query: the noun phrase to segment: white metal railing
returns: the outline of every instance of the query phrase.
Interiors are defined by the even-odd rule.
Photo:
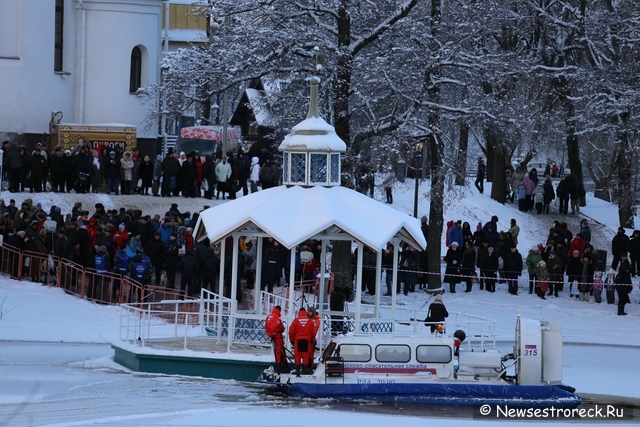
[[[129,342],[137,342],[144,347],[149,340],[172,339],[179,338],[183,340],[183,348],[187,350],[189,338],[213,336],[218,343],[226,342],[228,352],[233,343],[259,345],[269,345],[270,341],[264,332],[264,323],[266,316],[276,304],[285,307],[288,300],[284,296],[261,292],[263,313],[238,313],[235,301],[204,289],[199,300],[170,300],[159,302],[121,304],[120,331],[120,339]],[[350,332],[383,335],[430,335],[429,325],[424,325],[428,310],[397,307],[395,319],[390,318],[390,307],[380,307],[378,316],[375,316],[375,306],[362,304],[360,320],[355,320],[355,311],[323,311],[321,344],[328,342],[333,334],[341,333],[345,329]],[[483,317],[452,312],[443,324],[447,335],[451,335],[458,329],[464,331],[466,338],[462,346],[468,348],[495,348],[496,338],[495,321]]]
[[[199,300],[168,300],[160,302],[121,304],[120,329],[120,339],[131,343],[138,342],[144,347],[148,341],[152,340],[172,338],[183,338],[186,350],[188,337],[202,336],[202,332],[198,309]]]

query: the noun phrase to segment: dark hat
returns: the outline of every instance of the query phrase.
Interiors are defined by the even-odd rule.
[[[619,231],[624,231],[624,228],[623,227],[619,227],[618,230]]]
[[[10,203],[15,203],[15,200],[14,199],[10,199]]]
[[[170,234],[170,237],[174,237],[177,238],[177,233],[173,232]]]
[[[548,253],[551,255],[556,255],[556,254],[555,250],[552,250]]]
[[[65,230],[63,228],[59,228],[57,231],[57,234],[65,234]]]
[[[170,155],[174,153],[174,149],[170,147],[169,149],[168,147],[167,155]]]
[[[427,223],[428,219],[426,215],[423,215],[421,218],[421,223]]]
[[[512,243],[510,247],[511,248],[517,248],[517,245],[514,243]]]
[[[116,154],[116,152],[114,151],[110,151],[109,155],[111,156],[115,156]]]
[[[623,252],[619,255],[622,257],[626,257],[628,256],[627,252]]]
[[[176,203],[172,203],[171,206],[171,208],[177,208],[178,206],[178,204]]]
[[[456,223],[457,224],[462,224],[462,221],[461,220],[457,220]]]
[[[104,209],[104,205],[101,203],[96,203],[95,206],[96,209]]]

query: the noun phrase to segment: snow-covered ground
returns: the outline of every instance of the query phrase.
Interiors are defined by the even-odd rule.
[[[424,417],[443,417],[442,413],[414,412],[396,407],[365,405],[339,406],[332,403],[293,401],[267,394],[259,387],[234,382],[139,374],[130,372],[113,362],[112,351],[107,343],[118,340],[119,308],[94,304],[65,294],[62,290],[0,277],[0,426],[72,426],[95,425],[138,426],[305,426],[328,425],[343,426],[356,424],[411,426],[424,425]],[[581,302],[566,296],[541,300],[523,291],[527,284],[522,281],[520,296],[510,296],[502,286],[494,295],[475,289],[470,293],[444,294],[448,310],[494,318],[501,348],[507,350],[514,334],[516,316],[543,319],[562,325],[566,343],[564,358],[565,383],[575,386],[579,392],[640,398],[640,371],[636,367],[640,352],[640,297],[637,286],[631,296],[632,304],[627,307],[628,316],[616,316],[616,306]],[[445,219],[463,219],[474,225],[496,215],[500,218],[499,229],[506,230],[510,218],[516,218],[521,228],[520,247],[528,248],[544,240],[555,216],[520,213],[515,205],[501,206],[488,197],[467,189],[448,205]],[[106,208],[135,207],[148,214],[163,213],[175,202],[182,211],[198,211],[205,205],[230,202],[219,200],[118,196],[39,193],[35,195],[12,194],[19,204],[25,196],[31,196],[47,210],[54,204],[69,212],[74,201],[80,201],[91,212],[95,203],[102,202]],[[600,248],[615,234],[617,213],[614,207],[590,198],[583,213],[594,220],[591,227]],[[413,211],[413,182],[398,185],[394,195],[394,207],[409,214]],[[428,300],[425,292],[398,296],[399,306],[418,309]],[[465,419],[437,419],[438,424],[457,425],[473,422]],[[428,200],[421,196],[418,215],[428,214]],[[577,218],[569,215],[567,223],[576,224]],[[424,183],[421,194],[429,189]]]

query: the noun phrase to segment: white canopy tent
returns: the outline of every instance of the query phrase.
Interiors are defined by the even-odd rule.
[[[412,217],[355,191],[342,187],[320,187],[280,186],[258,192],[202,211],[195,228],[198,241],[208,238],[211,243],[221,243],[221,254],[225,253],[226,239],[232,236],[234,249],[238,247],[239,237],[272,237],[291,251],[291,272],[287,283],[294,284],[296,247],[310,239],[317,239],[323,242],[322,260],[325,256],[326,243],[337,240],[347,240],[355,242],[358,246],[355,314],[356,328],[358,328],[361,311],[362,254],[364,245],[377,252],[375,313],[377,317],[380,301],[380,287],[382,255],[389,241],[395,246],[392,293],[392,318],[395,314],[398,254],[399,243],[403,240],[414,247],[424,249],[426,244],[419,222]],[[260,282],[262,258],[262,239],[258,239],[257,255],[255,314],[260,310]],[[236,302],[238,277],[238,250],[233,250],[231,284],[231,300]],[[324,275],[320,276],[319,307],[322,318],[326,292]],[[219,294],[222,295],[225,263],[221,261]],[[294,286],[289,286],[289,307],[293,307],[295,299]],[[291,310],[287,315],[291,319],[297,314]]]

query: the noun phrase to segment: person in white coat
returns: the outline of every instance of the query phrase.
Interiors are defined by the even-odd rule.
[[[251,160],[250,173],[250,184],[251,194],[258,191],[257,185],[258,186],[260,175],[260,171],[259,158],[254,156]]]
[[[220,199],[219,198],[221,191],[223,200],[225,199],[225,192],[229,192],[232,190],[228,188],[228,182],[231,176],[232,172],[231,166],[227,161],[227,157],[223,156],[221,161],[217,164],[215,170],[216,176],[218,183],[216,199]]]

